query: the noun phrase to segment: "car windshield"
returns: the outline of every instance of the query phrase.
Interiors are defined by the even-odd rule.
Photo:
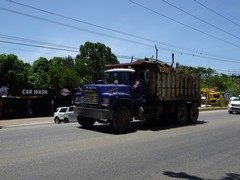
[[[237,97],[232,100],[234,101],[240,101],[240,97]]]
[[[67,108],[61,108],[59,112],[66,112]]]
[[[105,77],[106,79],[106,83],[109,84],[114,84],[114,81],[117,80],[118,82],[118,84],[126,84],[130,85],[131,83],[131,74],[133,73],[125,72],[108,72]]]

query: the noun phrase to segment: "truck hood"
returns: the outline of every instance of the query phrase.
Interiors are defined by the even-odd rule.
[[[95,89],[102,94],[105,93],[123,93],[130,94],[130,89],[132,88],[128,85],[122,84],[116,84],[118,85],[112,84],[87,84],[89,85],[84,85],[83,89],[86,90]]]

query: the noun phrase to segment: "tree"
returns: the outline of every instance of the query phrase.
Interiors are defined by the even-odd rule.
[[[39,59],[34,62],[31,68],[31,75],[29,77],[29,81],[34,88],[48,88],[49,84],[48,82],[49,78],[48,74],[49,68],[49,62],[46,58],[42,57],[39,58]]]
[[[194,73],[200,75],[202,80],[203,80],[207,79],[217,73],[216,72],[216,71],[210,68],[200,67],[195,67],[197,68],[193,67],[180,65],[179,68],[180,69],[190,71],[192,73]]]
[[[78,87],[80,80],[78,79],[80,79],[74,67],[74,62],[73,58],[69,57],[64,58],[58,57],[54,57],[54,58],[50,60],[50,65],[48,74],[49,80],[49,84],[51,88],[63,88],[65,87],[69,88],[73,88]]]
[[[223,74],[219,74],[221,75],[215,74],[217,75],[212,76],[205,80],[205,84],[204,84],[205,86],[211,88],[209,89],[214,88],[218,91],[222,91],[223,92],[227,91],[228,87],[230,87],[232,85],[232,81],[230,76]]]
[[[70,68],[74,68],[74,59],[70,56],[66,57],[62,58],[64,57],[55,57],[50,60],[50,65],[53,66],[59,65]]]
[[[119,63],[119,62],[116,57],[111,51],[111,49],[103,44],[99,43],[100,42],[94,43],[90,42],[86,42],[85,44],[80,46],[80,54],[78,55],[76,59],[76,63],[79,68],[87,73],[87,77],[89,76],[94,83],[96,80],[104,78],[103,77],[106,63],[107,64],[112,64]],[[78,73],[82,74],[81,72]]]
[[[89,67],[85,62],[84,64],[84,60],[81,58],[77,57],[76,60],[77,58],[75,65],[75,70],[78,75],[80,79],[79,86],[83,86],[84,84],[88,84],[92,83],[92,74],[90,73],[91,71]]]
[[[20,88],[24,87],[29,86],[28,78],[29,74],[30,64],[26,63],[25,63],[21,60],[15,55],[11,54],[7,55],[5,54],[1,54],[0,57],[0,86],[8,86],[8,87],[13,89]]]

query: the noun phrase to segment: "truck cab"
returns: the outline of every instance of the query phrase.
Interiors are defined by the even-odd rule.
[[[125,120],[121,121],[122,126],[126,126],[132,119],[132,115],[136,110],[135,106],[142,105],[146,103],[146,89],[144,86],[144,81],[148,81],[147,77],[143,75],[147,72],[137,72],[131,68],[113,68],[105,71],[105,80],[100,81],[96,84],[92,84],[84,85],[81,92],[77,93],[75,99],[75,111],[79,124],[86,127],[92,126],[96,121],[109,123],[113,125],[115,130],[120,132],[127,128],[125,127],[119,127],[120,125],[115,125],[111,123],[116,116],[116,112],[120,112],[118,116],[125,116]]]

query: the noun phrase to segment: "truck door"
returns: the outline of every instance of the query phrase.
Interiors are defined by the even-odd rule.
[[[133,82],[132,89],[132,96],[134,100],[134,104],[137,105],[141,105],[146,103],[146,92],[147,92],[146,88],[146,84],[144,82],[144,71],[143,71],[136,73],[135,81]]]

